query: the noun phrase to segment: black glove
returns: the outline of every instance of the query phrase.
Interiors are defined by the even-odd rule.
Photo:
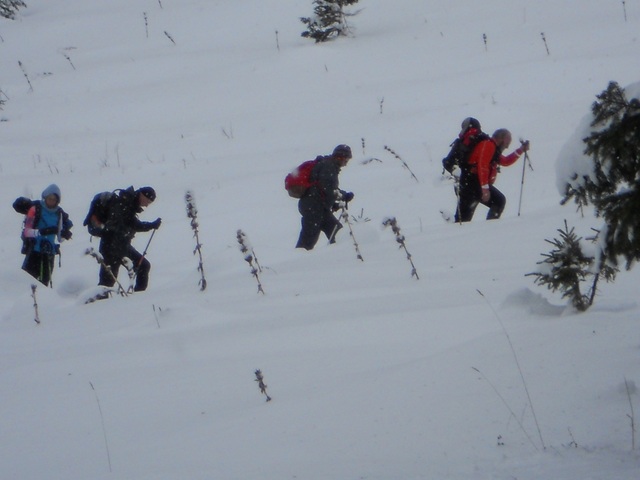
[[[50,226],[52,227],[47,227],[39,229],[39,234],[43,236],[55,234],[59,233],[58,232],[58,227],[56,226]]]
[[[161,218],[157,218],[155,221],[151,222],[150,223],[151,228],[155,230],[159,228],[161,224]]]
[[[69,230],[63,230],[61,233],[61,237],[66,240],[70,240],[72,237],[72,232]]]
[[[354,193],[352,192],[344,192],[343,195],[343,201],[346,203],[350,202],[354,197]]]

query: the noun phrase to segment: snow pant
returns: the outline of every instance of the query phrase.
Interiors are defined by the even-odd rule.
[[[138,252],[135,248],[130,245],[128,246],[124,255],[112,255],[109,251],[108,246],[101,243],[100,250],[104,260],[104,264],[111,270],[111,275],[105,267],[101,265],[99,275],[99,285],[103,286],[112,287],[116,281],[120,267],[123,263],[124,257],[129,258],[133,264],[134,272],[136,273],[134,291],[145,291],[148,285],[149,275],[151,266],[150,262]]]
[[[478,178],[476,174],[463,172],[460,181],[458,204],[455,217],[455,222],[468,222],[472,220],[476,207],[481,203],[489,208],[486,219],[491,220],[500,218],[506,204],[506,198],[499,190],[492,185],[489,186],[490,198],[487,202],[481,202],[482,190]]]
[[[36,251],[32,251],[26,255],[22,267],[22,269],[46,286],[49,286],[51,282],[51,276],[53,271],[55,255],[46,254]]]
[[[303,248],[307,250],[312,250],[318,241],[321,232],[325,234],[330,243],[335,243],[335,235],[342,226],[339,221],[335,217],[332,212],[319,202],[306,202],[300,201],[298,208],[302,216],[301,223],[301,229],[296,248]]]

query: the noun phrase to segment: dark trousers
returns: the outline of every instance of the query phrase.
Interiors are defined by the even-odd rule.
[[[303,204],[300,201],[299,210],[302,216],[301,223],[301,229],[296,248],[303,248],[307,250],[312,250],[318,241],[321,232],[325,234],[330,243],[335,243],[335,236],[337,232],[342,226],[332,213],[322,205],[316,204]]]
[[[110,268],[112,275],[107,271],[104,266],[101,266],[99,276],[99,285],[111,287],[115,284],[120,267],[123,263],[123,257],[127,257],[132,261],[134,270],[136,277],[134,291],[145,291],[148,285],[149,275],[151,266],[149,261],[140,254],[136,249],[129,245],[127,249],[126,254],[122,257],[109,255],[106,251],[102,253],[105,265]]]
[[[32,251],[26,255],[22,267],[22,269],[46,286],[50,286],[52,272],[53,272],[55,256],[34,251]]]
[[[500,218],[506,204],[506,198],[499,190],[492,185],[489,186],[490,196],[489,202],[481,202],[482,190],[476,174],[463,172],[460,180],[458,204],[455,217],[455,222],[468,222],[472,220],[475,210],[480,203],[489,208],[486,219],[491,220]]]

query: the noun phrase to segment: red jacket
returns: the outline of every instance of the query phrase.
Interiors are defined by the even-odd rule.
[[[492,185],[496,179],[498,171],[498,166],[509,166],[515,163],[519,157],[524,152],[519,148],[507,156],[497,153],[497,146],[493,139],[489,139],[481,142],[474,149],[469,159],[469,163],[472,173],[477,173],[478,178],[481,186],[488,185]],[[493,158],[497,156],[497,160]]]

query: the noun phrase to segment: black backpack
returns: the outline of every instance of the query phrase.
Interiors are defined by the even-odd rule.
[[[82,224],[87,227],[89,234],[93,236],[101,237],[106,222],[109,216],[109,211],[113,201],[116,197],[116,191],[107,191],[96,194],[93,198],[90,204],[89,210]]]
[[[468,137],[466,143],[459,137],[452,142],[450,146],[451,148],[449,153],[442,161],[444,171],[451,173],[457,165],[462,170],[468,169],[468,162],[472,152],[479,143],[490,138],[490,136],[481,131],[476,134]]]
[[[23,215],[26,215],[31,207],[35,205],[39,205],[39,202],[36,200],[32,200],[29,198],[20,196],[13,202],[13,207],[16,212]]]
[[[36,212],[35,222],[36,226],[41,214],[40,209],[40,205],[39,201],[24,197],[20,196],[14,202],[12,206],[16,212],[22,215],[26,215],[32,206],[36,206]],[[29,254],[35,244],[35,240],[32,238],[26,238],[22,237],[23,244],[21,250],[21,254],[25,255]]]
[[[26,197],[18,197],[14,202],[12,206],[16,212],[22,215],[27,215],[31,207],[35,207],[34,225],[37,225],[41,216],[41,205],[40,201],[30,199]],[[73,224],[69,219],[68,215],[62,208],[58,208],[58,221],[62,226],[62,230],[61,234],[63,238],[71,238],[70,230]],[[35,243],[35,238],[22,238],[23,244],[21,253],[26,255],[30,253]],[[59,245],[55,245],[55,253],[59,255]],[[64,235],[68,232],[68,237]]]

